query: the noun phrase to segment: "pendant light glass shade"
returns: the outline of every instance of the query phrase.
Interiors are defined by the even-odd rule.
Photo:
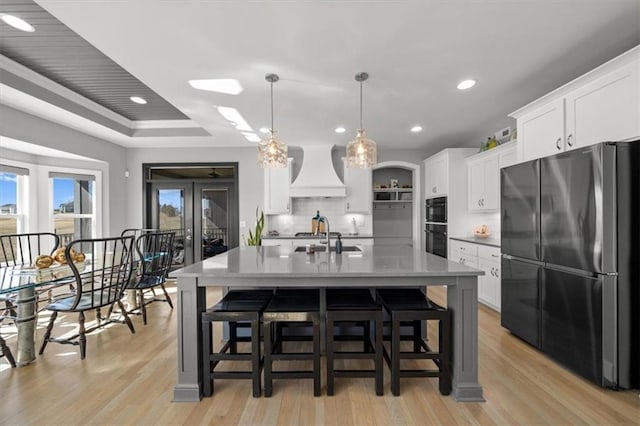
[[[269,74],[264,77],[271,84],[271,126],[268,139],[261,141],[258,145],[258,164],[263,168],[283,168],[288,166],[288,148],[286,144],[277,139],[273,124],[273,84],[279,80],[278,74]]]
[[[372,139],[368,138],[362,124],[362,82],[368,78],[368,74],[366,72],[362,72],[355,75],[356,81],[360,82],[360,127],[357,131],[356,138],[348,143],[346,148],[347,162],[347,167],[352,168],[370,168],[377,164],[377,145]]]

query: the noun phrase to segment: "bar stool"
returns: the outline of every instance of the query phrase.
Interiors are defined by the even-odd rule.
[[[326,289],[327,310],[326,314],[327,330],[326,356],[327,360],[327,395],[334,395],[334,377],[368,377],[375,378],[375,385],[376,395],[383,395],[383,313],[381,305],[374,300],[369,289]],[[374,369],[335,369],[334,363],[336,359],[369,359],[374,361]],[[336,341],[362,341],[363,345],[362,351],[336,351]],[[356,335],[335,335],[335,326],[341,326],[362,327],[362,334]],[[370,325],[374,321],[375,341],[371,341]]]
[[[391,370],[391,389],[394,396],[400,396],[400,377],[439,377],[439,390],[442,395],[448,395],[451,390],[451,374],[450,370],[451,348],[451,340],[450,311],[428,299],[420,289],[414,289],[378,289],[378,297],[385,309],[391,317],[391,355],[384,347],[384,357]],[[438,351],[433,351],[422,337],[416,330],[416,321],[428,321],[433,320],[438,321],[439,338]],[[400,363],[401,359],[431,359],[436,365],[437,369],[425,369],[417,370],[401,369]],[[400,326],[407,321],[414,325],[413,334],[404,340],[413,340],[413,351],[406,352],[400,350],[401,336]]]
[[[272,290],[238,290],[228,292],[217,304],[202,313],[202,341],[204,366],[203,371],[203,396],[212,396],[215,379],[251,379],[253,383],[253,396],[258,398],[261,394],[261,380],[262,358],[260,348],[260,318],[272,295]],[[229,323],[229,338],[218,352],[214,352],[212,340],[212,322],[224,321]],[[221,361],[251,361],[251,367],[249,371],[244,370],[220,371],[215,370]],[[239,337],[237,333],[238,328],[249,322],[251,329],[251,337]],[[238,352],[237,342],[251,342],[251,352]]]
[[[278,289],[265,309],[263,313],[264,345],[264,369],[265,397],[271,397],[273,388],[273,379],[312,378],[314,382],[314,396],[320,396],[321,392],[320,363],[320,305],[319,290],[286,290]],[[313,360],[313,370],[274,371],[274,362],[283,360]],[[285,352],[283,346],[285,341],[313,341],[313,352]],[[289,331],[293,328],[300,328],[307,333],[311,330],[311,336],[305,335],[284,335],[283,326]]]

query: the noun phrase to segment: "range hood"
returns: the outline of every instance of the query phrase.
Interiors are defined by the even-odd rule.
[[[338,178],[333,165],[331,152],[334,145],[319,145],[317,146],[309,146],[303,147],[304,156],[302,166],[297,178],[290,186],[290,196],[295,198],[310,197],[346,197],[346,188],[342,181]]]

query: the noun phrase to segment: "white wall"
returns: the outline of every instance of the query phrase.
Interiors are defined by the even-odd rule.
[[[256,147],[241,148],[144,148],[128,149],[126,167],[129,171],[128,185],[128,197],[125,204],[128,205],[126,221],[128,227],[142,227],[144,216],[142,194],[143,188],[142,163],[191,163],[214,162],[238,162],[239,222],[246,222],[246,228],[240,227],[240,241],[242,241],[242,235],[254,227],[256,207],[264,209],[264,185],[263,170],[256,164]]]
[[[91,158],[103,162],[103,164],[95,163],[90,164],[103,172],[104,193],[103,206],[104,212],[102,230],[104,235],[119,234],[119,230],[126,228],[127,206],[122,200],[127,198],[127,183],[124,175],[126,164],[127,148],[97,138],[4,105],[0,105],[0,135],[22,141]],[[53,158],[38,157],[39,164],[55,166],[67,166],[75,168],[86,168],[87,163],[76,160]],[[3,149],[0,153],[0,157],[8,155],[10,150]]]

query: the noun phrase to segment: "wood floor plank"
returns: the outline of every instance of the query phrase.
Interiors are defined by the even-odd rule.
[[[97,334],[88,335],[87,358],[81,362],[77,347],[50,343],[45,353],[27,367],[10,369],[5,358],[0,358],[0,424],[38,425],[43,424],[83,425],[87,424],[232,425],[430,425],[434,424],[521,425],[537,424],[634,425],[640,425],[640,398],[637,391],[614,391],[600,388],[576,376],[530,346],[501,328],[499,314],[485,307],[479,309],[479,378],[484,390],[486,403],[458,403],[451,397],[440,396],[436,379],[402,379],[400,397],[391,396],[389,384],[389,370],[385,368],[384,397],[375,396],[373,379],[336,379],[336,396],[326,396],[325,370],[323,365],[323,397],[313,397],[312,380],[276,380],[272,398],[252,398],[251,381],[216,380],[214,396],[197,403],[171,403],[176,377],[176,313],[165,303],[149,304],[149,324],[144,326],[139,315],[133,318],[137,333],[131,334],[125,325],[114,324]],[[71,332],[77,325],[76,315],[67,315],[56,324],[55,335]],[[430,287],[429,294],[436,302],[446,304],[446,289]],[[45,314],[38,322],[37,341],[39,345],[48,318]],[[3,335],[11,347],[15,347],[15,336],[3,325]],[[220,289],[207,289],[209,305],[220,297]],[[214,326],[214,343],[222,340],[222,329]],[[355,368],[365,361],[350,361],[343,366]],[[429,327],[432,343],[436,344],[435,328]],[[287,362],[283,368],[300,368],[299,364]],[[175,288],[170,286],[169,290],[175,300]],[[411,361],[411,365],[427,361]],[[234,362],[233,368],[244,365]]]

